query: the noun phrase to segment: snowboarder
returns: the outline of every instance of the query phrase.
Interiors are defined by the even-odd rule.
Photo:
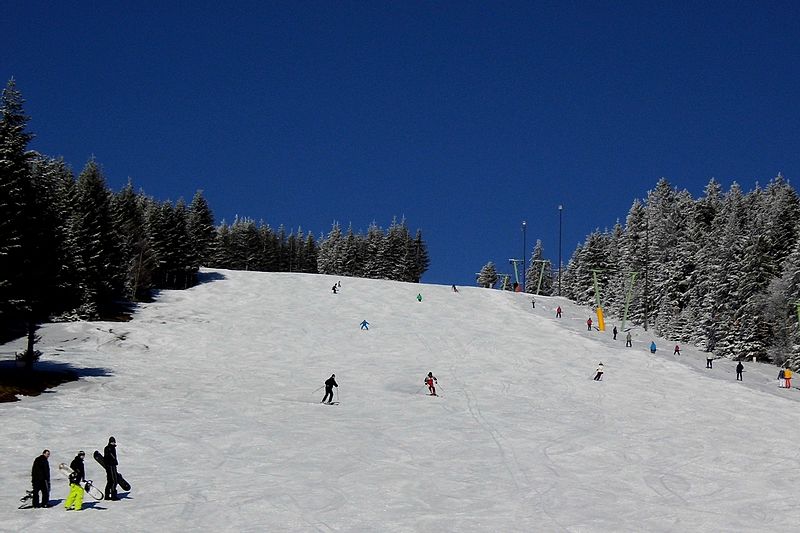
[[[80,451],[69,465],[73,472],[69,477],[69,485],[70,491],[65,503],[65,510],[81,510],[83,502],[84,490],[81,483],[85,481],[85,468],[84,463],[85,451]]]
[[[617,338],[618,330],[616,326],[614,326],[612,331],[613,335],[613,340],[616,340]]]
[[[332,292],[335,294],[337,294],[337,286],[335,283],[332,288]]]
[[[778,381],[778,387],[781,388],[785,388],[785,373],[784,369],[780,369],[777,377]]]
[[[792,370],[787,367],[784,371],[785,388],[790,389],[791,387],[791,380],[793,376],[793,374]]]
[[[369,328],[368,329],[369,324],[367,320],[363,320],[361,324],[360,323],[361,329],[362,330],[368,330]]]
[[[115,437],[110,436],[107,444],[104,449],[103,459],[105,464],[107,481],[104,493],[104,500],[118,501],[117,488],[118,481],[117,468],[118,464]]]
[[[596,381],[598,381],[602,380],[602,376],[604,372],[604,367],[602,362],[600,362],[596,370],[596,374],[593,379]]]
[[[31,473],[33,493],[33,507],[36,508],[42,507],[46,508],[50,507],[49,501],[50,483],[50,472],[48,460],[51,452],[46,448],[39,457],[35,459],[33,463]],[[41,494],[41,502],[40,499],[40,492]]]
[[[626,336],[626,347],[632,347],[632,336],[630,332],[628,332]]]
[[[681,353],[680,346],[676,344],[675,346],[673,355],[681,355]]]
[[[417,297],[416,297],[419,302],[423,301],[422,300],[422,296],[421,293],[418,293]]]
[[[535,297],[532,297],[531,304],[532,302],[532,308],[535,309]]]
[[[335,380],[335,374],[332,374],[331,377],[324,382],[325,390],[325,395],[321,403],[326,403],[330,404],[333,400],[333,387],[337,387],[338,390],[338,385]]]
[[[657,349],[656,344],[654,341],[652,341],[650,346],[650,350],[651,354],[655,354]]]
[[[592,317],[588,318],[586,324],[587,322],[587,331],[591,331],[592,329]]]
[[[556,318],[561,318],[562,314],[562,311],[559,305],[556,310]]]
[[[439,383],[436,377],[432,375],[432,372],[429,372],[424,381],[424,383],[429,387],[430,395],[437,396],[436,392],[435,385]]]
[[[736,380],[739,381],[743,381],[742,376],[744,369],[743,365],[741,361],[739,361],[736,367]]]
[[[710,354],[706,356],[706,360],[707,364],[706,368],[711,369],[713,368],[713,356]]]

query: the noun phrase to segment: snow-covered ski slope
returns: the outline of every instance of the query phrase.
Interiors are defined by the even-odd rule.
[[[203,284],[186,291],[164,291],[155,303],[142,305],[131,322],[55,324],[42,328],[43,365],[71,364],[86,376],[49,393],[0,405],[2,427],[0,531],[16,531],[488,532],[797,531],[800,527],[796,505],[800,477],[798,459],[800,390],[777,389],[776,367],[747,363],[743,382],[735,382],[734,363],[715,360],[715,369],[706,371],[704,354],[684,346],[682,356],[672,356],[673,343],[661,339],[656,357],[646,349],[653,337],[634,329],[634,348],[624,348],[624,333],[612,342],[611,333],[585,330],[590,311],[556,298],[537,297],[536,310],[526,295],[465,287],[455,294],[450,287],[298,274],[203,271]],[[86,474],[102,488],[105,476],[90,454],[105,445],[110,434],[116,436],[121,471],[134,488],[122,501],[90,503],[81,513],[63,511],[68,485],[55,466],[71,460],[79,449],[87,450]],[[46,447],[52,450],[53,509],[17,510],[18,500],[29,486],[31,461]],[[320,406],[322,382],[335,372],[340,406]],[[438,377],[440,397],[426,396],[422,381],[429,370]],[[599,361],[606,369],[602,383],[591,380]],[[341,278],[341,291],[334,295],[330,287]],[[556,305],[563,307],[563,319],[554,318]],[[358,328],[364,318],[370,322],[369,332]],[[21,347],[21,340],[2,350]]]

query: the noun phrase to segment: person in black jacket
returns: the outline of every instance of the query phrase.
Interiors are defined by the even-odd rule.
[[[335,374],[332,374],[330,378],[324,382],[325,388],[325,395],[321,403],[329,403],[333,401],[333,387],[339,387],[335,380]]]
[[[119,500],[116,489],[118,481],[117,474],[117,467],[118,463],[116,451],[116,443],[115,439],[112,435],[109,439],[108,445],[104,449],[104,461],[107,478],[107,483],[105,487],[105,499],[114,501]]]
[[[80,450],[69,466],[73,472],[69,475],[70,491],[68,497],[65,503],[65,509],[70,510],[81,510],[83,501],[84,491],[82,484],[85,480],[85,469],[84,462],[85,452]]]
[[[50,507],[49,501],[50,481],[50,472],[48,460],[51,452],[47,448],[33,462],[31,474],[32,478],[33,498],[33,508],[46,507]],[[39,497],[41,492],[41,503]]]

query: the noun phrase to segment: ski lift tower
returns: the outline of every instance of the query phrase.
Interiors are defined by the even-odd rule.
[[[633,271],[625,274],[630,274],[630,283],[626,292],[624,311],[621,327],[622,331],[625,331],[625,326],[627,319],[630,301],[632,295],[635,282],[638,272]],[[800,307],[798,307],[798,316],[800,320]]]
[[[535,295],[539,295],[543,277],[545,266],[547,264],[552,262],[549,260],[534,260],[531,262],[536,263],[541,263],[540,275],[539,278]]]
[[[799,328],[800,326],[800,300],[794,302],[796,306],[797,310],[798,322]]]
[[[519,278],[518,265],[520,263],[524,263],[524,260],[516,259],[509,259],[509,262],[513,265],[516,287],[517,285],[517,292],[524,292],[524,287],[521,287]]]
[[[601,331],[605,331],[604,315],[602,305],[600,294],[599,285],[597,277],[597,272],[605,272],[602,270],[592,269],[595,292],[596,304],[596,310],[598,321],[598,329]]]

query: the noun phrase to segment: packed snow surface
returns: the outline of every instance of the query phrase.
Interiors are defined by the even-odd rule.
[[[0,405],[2,427],[0,531],[21,531],[496,532],[797,531],[798,443],[800,439],[799,390],[777,388],[777,368],[747,361],[743,382],[735,381],[734,362],[718,360],[707,370],[705,354],[685,346],[681,356],[673,355],[674,342],[656,338],[660,350],[650,355],[651,334],[634,328],[632,348],[625,348],[624,332],[613,342],[611,332],[587,331],[588,310],[557,298],[537,297],[534,310],[529,295],[466,287],[456,293],[449,287],[289,273],[260,273],[204,270],[202,284],[186,291],[161,291],[155,302],[141,305],[130,322],[52,324],[41,329],[42,367],[71,366],[84,377],[47,393]],[[119,470],[134,487],[118,503],[90,500],[81,512],[66,512],[67,480],[55,468],[85,449],[87,476],[103,488],[105,475],[90,454],[114,435],[118,444]],[[43,448],[51,449],[52,509],[17,510],[18,500],[30,486],[30,465]],[[339,405],[321,405],[323,380],[336,373]],[[440,397],[427,396],[422,381],[429,370],[438,378]],[[602,382],[591,379],[600,360],[606,368]],[[22,340],[1,347],[6,354],[22,347]],[[338,295],[330,288],[341,279]],[[564,318],[554,318],[559,304]]]

